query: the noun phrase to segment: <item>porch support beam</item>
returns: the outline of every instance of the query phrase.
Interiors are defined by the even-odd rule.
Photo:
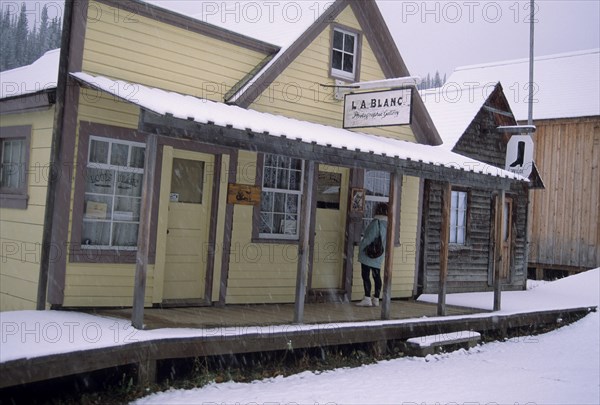
[[[315,170],[315,162],[308,159],[305,163],[305,173],[303,183],[303,192],[301,202],[301,207],[299,229],[298,261],[295,298],[294,323],[300,324],[303,323],[304,309],[306,295],[308,267],[310,229],[312,209],[311,204],[313,197],[313,190]]]
[[[446,182],[442,186],[442,199],[441,203],[442,207],[442,211],[440,235],[439,275],[438,301],[437,312],[438,316],[446,316],[446,299],[447,285],[448,263],[449,244],[450,224],[451,198],[451,187],[450,183]]]
[[[394,243],[396,227],[396,223],[401,223],[400,214],[401,212],[400,205],[402,193],[402,173],[393,172],[391,175],[391,181],[390,198],[388,206],[388,215],[386,239],[385,260],[384,269],[383,292],[381,310],[381,320],[390,320],[391,300],[391,294],[393,267],[394,249]]]
[[[150,134],[147,139],[145,155],[144,174],[139,228],[134,286],[134,293],[132,315],[132,326],[137,329],[143,329],[144,303],[146,288],[148,261],[150,252],[152,219],[152,204],[154,193],[154,179],[158,153],[158,136],[154,134]]]
[[[496,200],[496,230],[494,252],[496,258],[494,268],[494,298],[493,311],[500,311],[501,307],[501,271],[504,264],[502,248],[504,229],[504,216],[505,194],[505,190],[499,190],[497,199]]]
[[[402,159],[396,156],[386,156],[370,153],[366,150],[353,150],[305,142],[283,136],[275,137],[267,133],[261,133],[210,124],[203,124],[188,120],[177,119],[172,116],[162,116],[145,110],[139,128],[146,132],[159,134],[165,136],[193,140],[201,142],[257,152],[279,154],[301,159],[332,165],[393,172],[400,170],[405,175],[429,179],[436,181],[444,181],[469,187],[475,187],[489,190],[508,189],[518,180],[488,175],[475,164],[464,167],[446,167],[420,160]]]

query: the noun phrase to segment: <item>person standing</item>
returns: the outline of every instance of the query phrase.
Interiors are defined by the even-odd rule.
[[[366,228],[364,235],[359,245],[359,252],[358,259],[361,264],[361,272],[364,290],[364,298],[355,305],[363,307],[379,306],[379,300],[382,286],[381,269],[385,254],[387,227],[387,217],[388,205],[385,203],[378,203],[375,208],[375,215],[373,219]],[[373,258],[368,256],[365,250],[378,236],[380,236],[383,246],[383,251],[380,256]],[[371,298],[371,274],[374,281],[374,294]]]

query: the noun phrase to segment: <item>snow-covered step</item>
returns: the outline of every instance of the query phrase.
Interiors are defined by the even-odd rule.
[[[475,346],[481,341],[481,335],[477,332],[465,330],[455,332],[417,337],[408,339],[405,343],[405,352],[410,355],[422,357],[442,351],[443,350],[450,351],[454,348],[470,348]]]

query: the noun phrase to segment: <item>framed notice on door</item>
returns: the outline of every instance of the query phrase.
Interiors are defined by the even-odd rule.
[[[352,188],[351,193],[351,212],[364,212],[365,206],[365,190],[362,188]]]

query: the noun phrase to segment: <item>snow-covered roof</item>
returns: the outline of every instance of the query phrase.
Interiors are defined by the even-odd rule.
[[[59,65],[60,49],[55,49],[47,52],[32,64],[5,71],[0,74],[0,99],[10,98],[55,89],[57,84]]]
[[[169,114],[178,119],[191,120],[203,124],[213,123],[219,126],[260,133],[267,133],[275,138],[284,136],[290,139],[295,139],[305,143],[331,147],[339,149],[358,150],[382,156],[390,156],[405,160],[421,161],[433,165],[476,172],[492,176],[525,181],[521,176],[452,152],[444,148],[408,142],[314,123],[271,114],[163,90],[142,85],[79,72],[71,74],[84,84],[133,103],[144,109],[163,115]],[[123,94],[132,94],[130,98],[123,98]]]
[[[448,150],[452,150],[485,103],[496,87],[496,83],[490,86],[484,86],[468,88],[463,88],[449,84],[439,88],[424,90],[420,91],[421,96],[428,111],[443,141],[441,147]]]
[[[142,0],[147,3],[240,34],[281,47],[287,47],[301,35],[334,1],[330,0],[296,1],[286,0],[274,2],[257,1],[249,2],[240,2],[236,0],[224,0],[216,2],[187,2],[168,0]]]
[[[542,119],[569,118],[600,115],[600,49],[589,50],[536,57],[534,63],[534,93],[533,117],[538,120]],[[448,78],[447,83],[463,87],[484,86],[501,82],[516,119],[520,121],[526,120],[528,115],[529,59],[521,59],[477,65],[459,67]]]

